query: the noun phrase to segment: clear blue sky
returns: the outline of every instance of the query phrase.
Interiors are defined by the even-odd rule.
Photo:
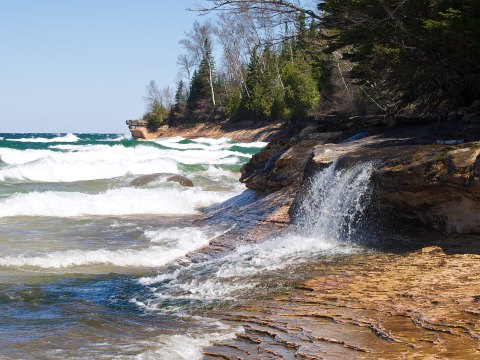
[[[190,28],[197,14],[184,10],[195,3],[191,0],[0,0],[0,132],[103,132],[128,133],[124,120],[141,116],[144,110],[143,95],[147,83],[153,79],[160,85],[174,85],[178,71],[175,58],[183,51],[178,42]]]

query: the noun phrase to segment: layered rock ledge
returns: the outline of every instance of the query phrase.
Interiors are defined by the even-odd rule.
[[[338,265],[331,263],[317,265],[316,269],[311,270],[313,278],[295,289],[274,299],[246,304],[223,314],[222,321],[244,326],[245,332],[237,335],[235,339],[211,346],[205,350],[205,359],[442,359],[480,359],[480,258],[478,254],[459,253],[449,254],[438,247],[427,247],[407,255],[385,254],[373,254],[356,257]]]
[[[273,193],[288,188],[295,188],[294,195],[298,198],[299,191],[313,173],[334,163],[339,168],[345,168],[361,162],[374,162],[375,168],[372,179],[373,195],[372,207],[376,208],[376,215],[391,226],[391,218],[397,223],[401,219],[406,219],[409,224],[422,224],[427,227],[451,233],[480,233],[480,112],[474,116],[470,114],[463,119],[441,123],[428,119],[408,119],[379,117],[351,118],[348,122],[326,116],[311,122],[301,130],[294,133],[279,133],[264,150],[257,154],[242,169],[241,181],[249,188],[265,193]],[[445,145],[445,143],[459,143],[454,145]]]

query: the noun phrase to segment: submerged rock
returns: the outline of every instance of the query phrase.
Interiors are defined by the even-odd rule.
[[[193,187],[193,182],[189,179],[183,176],[179,175],[164,173],[155,173],[153,174],[143,175],[136,178],[131,181],[129,185],[135,187],[142,187],[147,185],[161,178],[166,178],[166,181],[172,182],[176,182],[186,187]]]

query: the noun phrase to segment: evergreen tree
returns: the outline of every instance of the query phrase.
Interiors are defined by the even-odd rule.
[[[249,92],[244,94],[240,107],[240,117],[250,119],[262,119],[270,117],[270,110],[272,102],[268,95],[268,90],[266,86],[261,60],[256,51],[252,55],[247,69],[246,86]]]
[[[326,31],[330,52],[342,50],[344,57],[355,65],[350,75],[359,83],[371,87],[374,83],[394,109],[415,108],[419,111],[448,111],[449,108],[468,105],[480,97],[480,11],[480,0],[391,0],[387,1],[367,0],[325,0],[318,6],[324,15],[322,23]]]
[[[319,95],[316,82],[312,77],[310,65],[301,58],[296,58],[294,62],[286,62],[282,69],[282,75],[285,88],[285,104],[289,110],[290,114],[290,119],[293,121],[299,121],[306,117],[308,113],[319,101]]]
[[[180,80],[178,84],[174,99],[174,104],[173,109],[174,113],[178,114],[183,114],[185,110],[186,101],[185,90],[185,86],[183,80]]]
[[[214,106],[216,105],[215,98],[215,65],[211,49],[210,43],[207,38],[204,45],[203,57],[199,65],[198,71],[195,70],[192,77],[189,97],[187,103],[190,108],[198,108],[210,104]]]

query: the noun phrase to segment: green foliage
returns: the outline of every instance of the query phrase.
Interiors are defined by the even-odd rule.
[[[173,112],[177,114],[181,114],[185,111],[186,101],[185,90],[185,86],[183,80],[180,80],[177,86],[177,88],[174,99]]]
[[[261,58],[255,52],[252,56],[247,70],[246,89],[242,101],[240,105],[239,114],[241,118],[250,119],[264,119],[270,116],[271,99],[268,93],[268,89],[266,85],[266,81],[265,74],[262,68]]]
[[[480,68],[478,59],[480,58],[480,1],[475,0],[326,0],[320,3],[319,8],[324,14],[323,23],[330,52],[341,51],[344,57],[355,65],[350,75],[359,83],[369,87],[375,83],[377,90],[399,110],[413,103],[420,110],[434,111],[468,105],[480,97]]]
[[[161,125],[167,118],[167,109],[158,102],[156,102],[152,105],[152,109],[143,116],[143,120],[147,122],[147,126],[150,131],[154,131],[158,129]]]
[[[201,104],[209,103],[213,104],[214,102],[212,91],[213,84],[215,80],[215,65],[212,53],[210,42],[206,39],[204,46],[203,56],[197,71],[194,72],[192,78],[190,91],[187,104],[190,108],[194,108]]]
[[[282,76],[285,89],[285,93],[284,97],[286,107],[291,111],[290,115],[292,120],[300,120],[308,115],[308,113],[319,100],[319,95],[316,81],[312,78],[310,65],[300,58],[298,58],[293,62],[287,62],[282,69]]]
[[[236,88],[230,93],[226,96],[225,105],[225,113],[228,119],[229,118],[234,118],[237,114],[239,108],[240,108],[242,100],[242,94],[240,90],[241,89]]]

